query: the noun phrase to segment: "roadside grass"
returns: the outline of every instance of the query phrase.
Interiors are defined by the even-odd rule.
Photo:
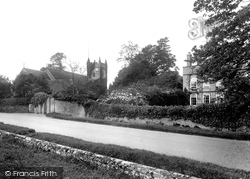
[[[243,170],[231,169],[223,167],[213,164],[200,162],[189,159],[179,157],[169,156],[159,154],[143,150],[133,149],[119,146],[115,145],[111,145],[89,142],[74,138],[60,135],[45,133],[32,133],[32,137],[72,147],[112,157],[145,165],[163,169],[180,173],[205,179],[229,179],[250,178],[250,172],[245,171]],[[5,124],[0,124],[0,129],[3,129]],[[20,127],[13,126],[12,130]]]
[[[35,130],[33,129],[31,129],[26,127],[22,127],[6,124],[5,124],[2,122],[0,122],[0,130],[4,130],[10,132],[22,135],[31,136],[35,134]]]
[[[208,137],[212,137],[228,139],[243,140],[250,140],[250,134],[248,133],[239,132],[221,131],[217,131],[207,130],[199,128],[182,127],[178,126],[169,126],[159,125],[143,124],[127,123],[115,121],[107,121],[105,120],[97,119],[74,117],[62,114],[56,113],[49,113],[51,114],[46,114],[47,117],[55,118],[59,119],[66,120],[81,122],[86,122],[91,123],[108,125],[125,127],[141,129],[148,130],[157,131],[168,132],[184,134],[191,135],[195,135]]]
[[[108,170],[89,165],[88,163],[80,162],[72,158],[68,157],[66,158],[52,153],[46,152],[36,149],[27,147],[15,141],[14,137],[9,136],[7,137],[3,137],[0,143],[0,178],[4,178],[4,172],[10,170],[14,167],[63,167],[64,173],[64,178],[71,179],[95,178],[106,179],[115,179],[120,178],[125,179],[129,179],[132,177],[122,173],[118,173],[113,170]]]

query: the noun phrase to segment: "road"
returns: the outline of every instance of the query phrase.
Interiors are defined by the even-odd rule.
[[[70,121],[49,118],[43,115],[33,114],[14,114],[0,113],[0,121],[9,124],[27,127],[34,129],[38,132],[45,132],[64,135],[82,139],[82,140],[107,144],[113,144],[138,149],[142,149],[168,155],[188,158],[204,162],[208,162],[231,168],[242,169],[250,172],[250,141],[241,141],[224,139],[205,137],[170,133],[137,129],[95,124]]]

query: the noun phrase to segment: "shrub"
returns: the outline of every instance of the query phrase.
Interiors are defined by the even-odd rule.
[[[29,108],[26,104],[25,106],[23,105],[17,105],[15,106],[0,106],[0,112],[7,113],[29,113]]]
[[[147,118],[152,119],[169,118],[173,120],[181,119],[190,120],[196,123],[198,123],[208,127],[224,128],[228,128],[233,129],[243,126],[250,126],[249,118],[250,110],[247,114],[242,114],[240,118],[235,118],[235,110],[230,105],[226,104],[219,104],[201,105],[196,107],[184,106],[147,106],[149,105],[143,106],[136,106],[120,104],[111,104],[99,103],[95,101],[90,101],[84,104],[84,106],[87,114],[91,117],[99,119],[103,119],[106,117],[113,117],[122,118],[126,117],[130,118],[134,118],[138,117],[142,119]]]
[[[144,96],[137,90],[133,88],[128,88],[126,89],[121,89],[113,90],[110,94],[105,97],[101,99],[98,100],[100,101],[109,104],[122,104],[139,105],[143,105],[147,104],[147,103]]]
[[[179,90],[175,91],[164,91],[161,89],[157,87],[152,87],[150,88],[149,88],[145,95],[146,99],[147,100],[149,105],[167,106],[176,105],[188,105],[188,100],[186,95],[183,91]]]
[[[37,92],[39,93],[35,93],[35,94],[31,99],[31,105],[32,103],[35,107],[39,105],[40,104],[41,105],[45,102],[48,97],[49,97],[47,93],[43,92]]]
[[[14,106],[19,105],[29,105],[30,102],[30,98],[22,97],[20,98],[8,98],[0,100],[0,105]]]

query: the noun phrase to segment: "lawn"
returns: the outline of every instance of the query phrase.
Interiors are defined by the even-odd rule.
[[[210,137],[223,138],[227,139],[244,140],[250,140],[250,133],[237,132],[223,131],[219,131],[207,130],[199,128],[182,127],[178,126],[169,126],[157,125],[143,124],[127,123],[115,121],[109,121],[105,120],[97,119],[74,117],[66,115],[55,113],[49,113],[51,114],[46,114],[47,117],[55,118],[59,119],[75,121],[82,122],[86,122],[100,124],[117,126],[133,128],[134,128],[157,131],[168,132],[184,134],[191,135],[196,135]]]
[[[118,173],[115,171],[98,168],[92,166],[87,163],[80,162],[72,158],[68,157],[66,158],[52,153],[46,152],[36,149],[27,147],[21,144],[16,142],[14,138],[10,136],[6,137],[3,137],[0,143],[0,178],[3,179],[5,172],[10,170],[14,167],[63,167],[63,171],[64,178],[71,179],[81,179],[85,178],[94,179],[115,179],[120,178],[125,179],[129,179],[132,177],[122,173]]]
[[[17,131],[27,131],[26,134],[35,138],[41,139],[76,148],[100,154],[129,161],[163,169],[176,172],[198,177],[205,179],[229,179],[250,178],[250,173],[242,170],[231,169],[208,163],[204,163],[184,158],[163,155],[143,150],[131,149],[130,148],[113,145],[109,145],[89,142],[74,138],[65,136],[45,133],[37,133],[27,128],[18,127],[4,124],[0,124],[0,129],[5,130],[9,130],[10,132]],[[43,155],[51,155],[49,152]],[[102,175],[102,172],[106,174],[102,169],[100,175]],[[110,174],[113,176],[118,174]],[[121,178],[120,176],[117,178]]]

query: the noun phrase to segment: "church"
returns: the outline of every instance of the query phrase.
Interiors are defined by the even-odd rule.
[[[90,62],[90,59],[87,60],[87,76],[85,75],[70,72],[63,70],[47,67],[40,71],[26,68],[23,68],[20,73],[21,74],[31,74],[35,76],[44,76],[48,81],[50,88],[52,92],[57,92],[66,90],[69,87],[73,85],[77,89],[81,90],[82,89],[86,86],[88,82],[93,82],[97,83],[103,87],[105,89],[107,89],[107,72],[108,68],[106,59],[104,64],[101,60],[99,57],[99,61]]]

